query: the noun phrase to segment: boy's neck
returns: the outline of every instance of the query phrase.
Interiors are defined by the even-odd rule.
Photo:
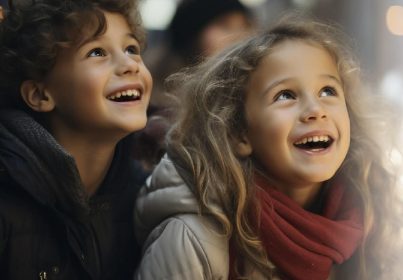
[[[108,171],[113,158],[115,149],[117,142],[109,143],[99,143],[86,139],[69,137],[67,141],[62,138],[55,137],[56,139],[64,148],[68,152],[72,155],[75,160],[83,185],[88,196],[94,195],[103,181]]]
[[[69,151],[75,159],[78,170],[84,187],[88,196],[94,195],[103,181],[108,171],[114,155],[115,146],[108,147],[95,147],[79,148],[74,151]]]

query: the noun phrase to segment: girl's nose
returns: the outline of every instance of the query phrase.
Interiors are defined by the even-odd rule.
[[[325,109],[318,98],[313,97],[308,100],[305,101],[302,107],[301,117],[300,117],[302,122],[306,122],[318,120],[327,118],[327,114]]]

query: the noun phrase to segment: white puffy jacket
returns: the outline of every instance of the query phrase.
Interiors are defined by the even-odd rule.
[[[135,210],[135,230],[139,243],[143,245],[143,257],[134,279],[144,280],[159,279],[192,280],[203,279],[228,279],[229,256],[228,251],[228,239],[219,234],[219,226],[211,217],[199,215],[197,202],[193,194],[178,174],[172,162],[165,156],[148,179],[146,184],[139,193]]]

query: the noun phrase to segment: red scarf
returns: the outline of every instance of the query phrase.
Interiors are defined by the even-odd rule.
[[[268,185],[267,179],[256,173],[255,181],[257,185],[257,196],[261,203],[260,230],[260,237],[266,250],[269,259],[283,275],[282,279],[315,280],[328,279],[333,263],[341,264],[352,256],[363,237],[363,221],[362,212],[352,194],[342,184],[338,183],[331,185],[325,194],[322,215],[315,214],[305,210],[287,196]]]

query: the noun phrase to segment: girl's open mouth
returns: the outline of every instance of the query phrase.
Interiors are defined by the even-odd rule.
[[[300,149],[308,151],[315,152],[322,151],[330,147],[334,141],[332,138],[326,135],[321,135],[323,136],[317,136],[307,137],[300,140],[294,143],[294,146]]]

